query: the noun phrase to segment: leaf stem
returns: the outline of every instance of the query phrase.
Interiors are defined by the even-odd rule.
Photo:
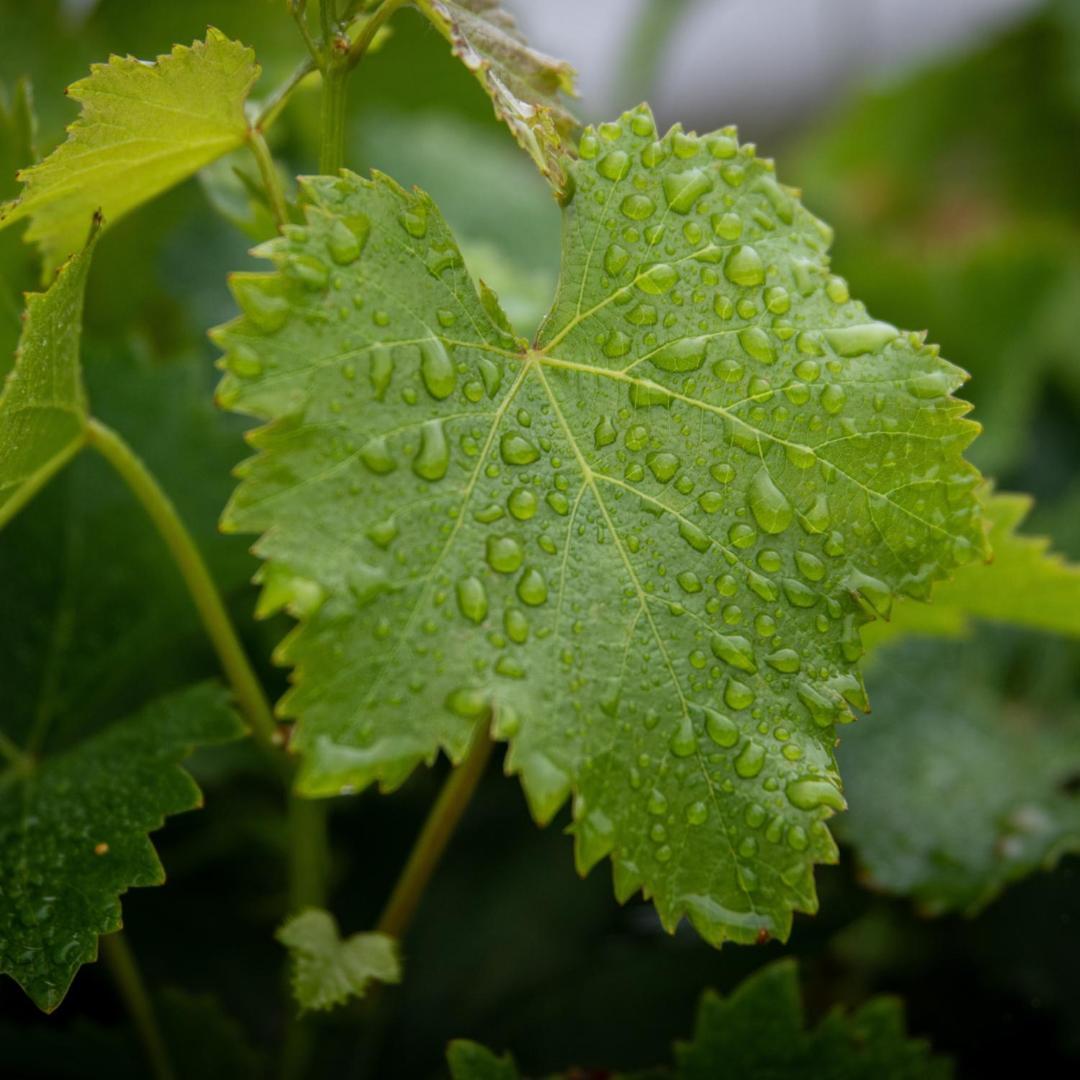
[[[377,34],[382,27],[398,9],[404,5],[409,0],[385,0],[382,4],[364,25],[356,40],[349,49],[346,63],[350,71],[363,58]]]
[[[319,68],[313,56],[306,56],[300,63],[285,82],[272,93],[264,102],[262,108],[255,118],[253,126],[264,133],[277,119],[295,88],[310,74]]]
[[[306,19],[306,0],[290,0],[290,11],[312,59],[321,67],[321,60],[320,51],[309,30]]]
[[[160,534],[178,567],[239,704],[250,724],[255,738],[269,749],[278,747],[276,724],[261,685],[252,668],[209,571],[190,534],[180,518],[172,502],[142,461],[117,433],[96,419],[90,418],[87,429],[88,445],[98,451],[117,472],[141,504]]]
[[[256,126],[249,129],[248,142],[257,163],[271,210],[279,229],[289,222],[288,210],[279,175],[262,130]]]
[[[174,1080],[175,1076],[150,998],[131,948],[121,931],[103,936],[100,940],[103,957],[142,1043],[154,1077],[158,1080]]]
[[[411,922],[423,894],[451,837],[479,783],[494,745],[488,730],[488,721],[482,721],[478,726],[467,754],[462,763],[452,770],[428,816],[375,928],[379,932],[400,939]]]
[[[295,913],[307,907],[324,907],[326,902],[326,870],[329,859],[326,823],[327,813],[327,801],[304,798],[290,791],[287,812],[289,867],[289,913]]]
[[[320,174],[333,176],[339,173],[344,163],[345,125],[347,81],[349,72],[338,56],[327,60],[323,73],[319,167]]]

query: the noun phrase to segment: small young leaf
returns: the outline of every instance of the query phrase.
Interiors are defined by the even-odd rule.
[[[568,140],[577,123],[563,104],[563,95],[575,95],[575,72],[567,62],[557,60],[529,47],[510,14],[502,7],[501,0],[417,0],[417,6],[452,45],[454,54],[472,72],[491,99],[497,117],[507,124],[518,143],[528,152],[540,170],[558,190],[564,191],[567,180],[564,158]]]
[[[245,140],[248,127],[242,106],[259,72],[251,50],[210,28],[205,41],[175,48],[151,64],[129,57],[112,56],[107,63],[92,66],[91,75],[68,88],[68,95],[82,104],[82,115],[70,126],[68,139],[42,162],[19,173],[25,187],[19,198],[0,207],[0,227],[30,217],[32,221],[25,238],[40,245],[47,275],[83,243],[91,215],[99,209],[110,224],[135,207],[183,180]]]
[[[308,596],[302,624],[278,652],[298,670],[282,711],[300,720],[301,788],[311,795],[358,789],[376,780],[390,789],[441,748],[460,761],[478,721],[511,743],[507,768],[520,774],[536,819],[546,823],[572,794],[577,863],[582,873],[611,854],[620,899],[644,889],[670,930],[686,914],[710,942],[786,937],[794,909],[815,910],[812,864],[836,857],[824,820],[843,806],[833,754],[835,727],[866,701],[857,668],[860,626],[902,594],[917,596],[985,548],[974,471],[961,456],[977,429],[951,394],[964,377],[916,336],[872,320],[827,268],[827,231],[729,130],[699,139],[677,129],[660,139],[645,107],[583,136],[580,161],[566,160],[576,194],[565,210],[563,266],[557,297],[533,349],[515,340],[491,292],[475,293],[453,239],[428,196],[406,193],[385,177],[310,178],[302,186],[308,222],[262,248],[280,272],[232,279],[244,317],[218,332],[227,372],[218,395],[229,407],[273,422],[250,436],[260,455],[247,464],[222,526],[263,534],[255,551],[270,564],[277,593]]]
[[[952,580],[939,585],[930,604],[899,603],[890,622],[877,622],[867,627],[863,637],[869,649],[905,635],[938,636],[960,636],[969,630],[973,619],[978,618],[1080,637],[1080,567],[1049,549],[1049,538],[1019,534],[1017,530],[1030,511],[1033,500],[1027,495],[989,493],[984,499],[985,516],[990,526],[989,539],[994,555],[991,563],[972,563],[960,569]]]
[[[902,1005],[892,998],[875,998],[849,1015],[835,1008],[816,1029],[806,1030],[795,962],[782,960],[752,974],[726,999],[711,990],[702,995],[693,1040],[676,1044],[673,1068],[660,1067],[641,1073],[610,1073],[625,1080],[715,1080],[720,1077],[743,1078],[817,1077],[846,1080],[947,1080],[953,1074],[950,1061],[933,1055],[925,1042],[906,1037]],[[521,1076],[509,1054],[501,1058],[475,1043],[459,1040],[450,1043],[447,1056],[452,1080],[516,1080]],[[572,1068],[563,1075],[569,1079],[583,1074]]]
[[[984,632],[969,643],[914,641],[892,644],[875,657],[871,682],[878,707],[873,722],[855,727],[844,739],[840,751],[851,809],[838,821],[841,838],[851,844],[874,887],[913,897],[926,912],[979,911],[1009,883],[1056,862],[1064,853],[1080,851],[1080,802],[1074,788],[1080,769],[1080,727],[1075,711],[1059,716],[1009,698],[1008,673],[1015,669],[1009,653]]]
[[[382,933],[357,933],[343,940],[332,914],[320,909],[308,909],[290,918],[277,932],[277,939],[290,950],[292,958],[294,995],[302,1011],[330,1009],[351,999],[363,997],[370,982],[398,983],[402,975],[395,941]]]
[[[0,400],[0,528],[83,446],[87,420],[87,405],[80,361],[83,304],[86,281],[97,229],[85,249],[66,264],[47,292],[28,295],[26,312],[14,367],[8,374]]]
[[[56,756],[9,765],[0,775],[0,876],[5,901],[0,909],[0,970],[12,976],[43,1011],[52,1011],[63,998],[78,967],[97,958],[97,937],[121,927],[119,895],[130,887],[162,884],[165,873],[146,834],[162,826],[165,816],[201,806],[201,792],[179,764],[196,746],[218,744],[241,736],[243,729],[219,687],[203,684],[154,703],[136,715]]]

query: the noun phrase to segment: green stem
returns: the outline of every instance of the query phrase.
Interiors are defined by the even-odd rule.
[[[313,57],[307,56],[300,63],[285,82],[266,99],[254,122],[254,128],[264,132],[274,123],[288,101],[294,89],[310,74],[317,69],[318,65]]]
[[[404,868],[376,925],[376,930],[400,940],[411,921],[424,891],[451,837],[480,781],[494,745],[486,721],[479,725],[465,759],[449,775],[415,843]]]
[[[313,60],[319,63],[320,55],[318,47],[311,34],[306,21],[306,0],[291,0],[290,9],[299,31]]]
[[[378,32],[394,13],[409,0],[384,0],[384,2],[364,25],[356,40],[350,48],[347,59],[347,65],[350,70],[363,58]]]
[[[288,803],[289,865],[289,909],[292,914],[308,907],[324,907],[326,902],[326,873],[329,857],[326,825],[327,807],[325,800],[308,799],[291,792]]]
[[[151,1001],[132,951],[121,931],[103,936],[100,940],[103,956],[136,1029],[145,1050],[152,1074],[158,1080],[174,1080],[175,1076]]]
[[[319,170],[322,175],[337,175],[344,163],[346,98],[348,67],[337,57],[328,60],[323,70],[323,76]]]
[[[209,571],[193,540],[169,498],[137,455],[118,434],[96,419],[90,418],[87,430],[87,443],[100,453],[117,472],[141,504],[160,534],[177,565],[234,692],[237,702],[247,718],[257,740],[268,748],[278,747],[277,729],[270,706],[241,644]]]
[[[289,222],[288,211],[279,175],[263,133],[258,127],[253,127],[248,134],[248,142],[257,163],[271,210],[279,229]]]

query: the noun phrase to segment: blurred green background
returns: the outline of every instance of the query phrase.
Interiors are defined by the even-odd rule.
[[[910,899],[869,890],[852,848],[843,847],[841,866],[819,870],[820,915],[798,918],[790,945],[711,950],[686,927],[669,939],[644,901],[616,905],[604,866],[579,882],[560,825],[536,830],[516,784],[492,769],[441,867],[408,943],[405,984],[383,995],[376,1010],[345,1010],[317,1022],[313,1076],[440,1076],[445,1041],[461,1035],[510,1049],[530,1075],[566,1066],[632,1068],[668,1059],[671,1040],[689,1033],[695,1002],[705,985],[727,991],[749,972],[785,953],[799,957],[810,1014],[885,991],[905,997],[912,1030],[955,1058],[962,1077],[1011,1068],[1071,1076],[1080,1065],[1080,878],[1074,858],[1011,886],[977,914],[928,916]],[[871,73],[774,131],[760,148],[836,232],[835,266],[878,318],[923,330],[973,376],[966,391],[985,430],[971,456],[1005,490],[1031,491],[1038,501],[1028,527],[1080,559],[1080,5],[1059,0],[934,60]],[[215,521],[232,484],[228,472],[244,455],[240,424],[212,408],[214,354],[204,330],[233,314],[223,275],[252,263],[246,251],[269,227],[231,167],[255,174],[248,159],[236,156],[112,228],[99,246],[87,300],[86,371],[97,410],[145,455],[190,522],[256,655],[265,657],[288,623],[255,624],[246,541],[217,535]],[[137,508],[97,461],[79,461],[6,530],[0,549],[4,710],[14,727],[42,707],[53,711],[55,747],[160,693],[216,671],[184,593]],[[1067,758],[1080,717],[1080,647],[1063,639],[986,627],[960,643],[896,643],[878,655],[867,677],[875,713],[845,732],[840,754],[853,811],[838,833],[854,840],[874,808],[949,876],[953,854],[925,808],[946,805],[956,845],[994,830],[1010,785],[1019,785],[1012,732],[1055,739]],[[286,911],[282,811],[277,790],[243,746],[195,761],[208,804],[156,836],[170,884],[124,897],[125,923],[152,985],[170,994],[169,1030],[202,1077],[264,1074],[287,1019],[282,954],[271,935]],[[430,191],[463,242],[470,268],[500,291],[519,330],[532,330],[553,290],[559,250],[558,209],[531,164],[492,117],[489,102],[427,24],[405,11],[386,47],[365,62],[351,88],[349,166],[380,169]],[[111,52],[150,57],[203,34],[208,22],[257,49],[265,93],[289,73],[302,49],[282,4],[263,0],[100,0],[99,4],[0,0],[0,86],[29,75],[40,120],[37,152],[52,149],[75,114],[62,89]],[[0,1072],[17,1077],[139,1075],[140,1058],[106,974],[89,966],[54,1017],[44,1021],[10,981],[0,982]],[[398,794],[337,800],[332,813],[332,906],[346,930],[372,922],[441,780],[442,767],[416,775]],[[646,3],[643,28],[622,27],[624,108],[662,77],[661,47],[690,5],[673,3],[663,18]],[[19,329],[20,290],[34,287],[36,270],[16,235],[0,231],[0,371],[6,370]],[[272,149],[293,173],[315,170],[318,94],[304,89],[272,132]],[[862,776],[900,762],[906,785],[883,811]],[[939,773],[902,756],[919,731],[957,766]],[[13,195],[18,139],[0,130],[0,196]],[[701,127],[744,122],[718,101],[697,104]],[[1061,799],[1076,800],[1080,756],[1054,774]],[[224,1022],[198,995],[214,995],[232,1019]],[[268,685],[280,692],[284,673],[266,669]]]

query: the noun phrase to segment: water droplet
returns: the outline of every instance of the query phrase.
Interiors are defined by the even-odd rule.
[[[795,673],[799,671],[801,666],[801,658],[795,650],[789,648],[775,651],[765,657],[767,663],[776,670],[785,673]]]
[[[517,584],[517,594],[522,602],[530,606],[540,606],[546,602],[548,595],[547,585],[542,575],[536,568],[528,567],[523,573]]]
[[[489,707],[487,693],[481,689],[467,688],[461,688],[449,693],[445,703],[447,708],[457,715],[470,720],[478,719],[487,713]]]
[[[756,673],[757,667],[752,646],[746,638],[736,635],[714,635],[711,640],[710,645],[715,656],[736,668],[748,673]]]
[[[485,588],[478,578],[470,576],[457,581],[456,593],[459,609],[464,616],[476,624],[482,622],[488,613],[488,600]]]
[[[703,824],[707,820],[708,814],[708,810],[706,804],[699,800],[692,803],[686,808],[685,815],[687,823],[691,825],[696,826]]]
[[[646,458],[646,463],[657,481],[661,483],[668,483],[675,475],[680,466],[680,459],[674,454],[664,451],[655,451],[648,454]]]
[[[617,434],[609,416],[604,416],[597,422],[594,432],[594,443],[597,450],[601,449],[615,442]]]
[[[616,182],[622,180],[629,172],[631,163],[628,154],[621,150],[613,150],[600,159],[596,167],[598,174],[606,179]]]
[[[388,346],[379,344],[373,347],[370,354],[369,377],[376,400],[382,401],[390,384],[394,367],[391,351]]]
[[[245,378],[253,378],[262,373],[263,367],[262,362],[255,350],[249,346],[242,344],[238,344],[232,348],[227,358],[227,365],[230,371],[236,375]]]
[[[413,471],[422,478],[429,481],[435,481],[444,477],[449,467],[450,454],[442,422],[438,420],[429,420],[420,427],[420,446],[412,465]]]
[[[750,485],[748,492],[748,501],[755,519],[763,531],[770,534],[779,534],[789,526],[793,517],[793,510],[787,498],[776,486],[767,470],[763,467],[756,474]]]
[[[506,464],[519,465],[531,464],[539,459],[540,453],[536,446],[517,433],[513,432],[508,432],[503,434],[500,440],[500,454]]]
[[[888,586],[880,580],[855,569],[849,576],[846,583],[848,588],[870,609],[871,613],[883,619],[888,620],[891,613],[893,596]]]
[[[297,254],[290,257],[286,267],[286,272],[293,278],[299,281],[308,288],[315,290],[323,289],[327,286],[329,279],[329,270],[325,263],[314,255]]]
[[[527,618],[518,608],[507,608],[504,615],[504,625],[507,635],[511,641],[517,644],[522,644],[527,641],[529,629]]]
[[[327,247],[333,261],[340,265],[349,265],[359,257],[364,243],[342,219],[334,219],[330,227],[327,239]],[[366,232],[363,239],[366,241]]]
[[[669,747],[674,756],[682,758],[688,757],[694,754],[697,748],[697,740],[692,723],[689,716],[684,715],[676,731],[670,741]]]
[[[486,556],[488,564],[496,571],[502,573],[513,573],[520,567],[524,559],[524,552],[519,542],[511,536],[488,536],[486,546]]]
[[[417,239],[423,239],[427,233],[428,225],[426,208],[417,205],[413,210],[404,212],[399,219],[402,226],[409,235]]]
[[[651,363],[663,371],[679,373],[697,370],[705,363],[708,340],[706,336],[680,339],[663,346],[650,356]]]
[[[676,580],[682,590],[689,594],[694,594],[702,591],[702,586],[700,580],[696,574],[691,571],[685,571],[678,574]]]
[[[846,810],[846,802],[836,786],[829,780],[818,777],[805,777],[788,783],[785,790],[788,799],[795,808],[806,811],[811,811],[824,806],[837,811]]]
[[[763,746],[756,742],[748,740],[736,758],[734,765],[736,773],[741,777],[747,779],[753,778],[760,774],[766,759],[766,752]]]
[[[896,327],[884,322],[871,323],[825,330],[825,339],[840,357],[855,357],[878,351],[898,336],[899,332]]]
[[[776,352],[772,341],[768,333],[759,327],[749,327],[740,331],[738,335],[739,343],[747,354],[753,359],[764,364],[773,364],[776,359]]]
[[[735,679],[729,679],[724,694],[724,700],[728,707],[735,710],[741,710],[749,707],[754,702],[754,694],[748,686]]]
[[[603,346],[603,354],[610,358],[618,358],[627,354],[631,346],[631,340],[624,332],[617,330],[611,330],[606,337]]]
[[[284,297],[270,294],[266,277],[247,277],[236,275],[229,280],[234,295],[245,316],[260,330],[270,333],[280,329],[285,323],[288,313],[288,303]]]
[[[455,375],[452,362],[441,340],[437,338],[430,338],[421,342],[419,346],[421,355],[420,366],[421,375],[425,386],[430,395],[437,400],[443,400],[453,392],[455,385]]]
[[[703,553],[710,549],[712,542],[707,534],[697,526],[690,522],[684,520],[679,522],[679,533],[682,539],[688,543],[694,550]]]
[[[736,724],[727,716],[707,707],[701,707],[705,717],[705,725],[706,733],[715,744],[723,748],[733,748],[739,740],[739,730]]]
[[[822,390],[820,397],[821,404],[827,413],[834,415],[840,412],[846,402],[846,394],[843,388],[838,384],[833,383],[825,386]]]
[[[630,256],[626,248],[616,244],[610,245],[605,253],[604,264],[605,271],[612,276],[617,276],[626,267]]]
[[[910,393],[918,399],[930,400],[944,396],[950,392],[953,380],[949,373],[942,371],[930,372],[916,376],[909,381],[908,386]]]
[[[665,199],[672,210],[681,214],[687,214],[701,196],[711,191],[714,185],[710,175],[701,169],[692,169],[687,171],[668,175],[663,179],[662,188]]]
[[[635,283],[640,290],[651,295],[662,295],[668,292],[678,281],[678,272],[671,265],[662,262],[651,265],[642,271],[636,279]]]
[[[647,808],[649,813],[655,816],[660,816],[666,814],[668,805],[666,797],[662,792],[655,788],[650,793],[647,804]]]
[[[762,284],[765,279],[764,265],[759,254],[756,249],[748,245],[741,245],[731,250],[724,266],[725,276],[732,282],[741,286],[748,287]]]
[[[386,437],[378,436],[369,440],[361,449],[359,453],[360,458],[364,465],[374,473],[381,475],[389,473],[396,468],[396,462],[390,452]]]
[[[536,513],[538,506],[538,501],[536,495],[528,489],[519,487],[514,490],[509,497],[507,503],[510,513],[518,520],[523,521],[531,519]]]
[[[649,197],[641,194],[630,194],[621,202],[621,211],[626,217],[636,221],[641,221],[650,217],[655,212],[655,204]]]
[[[743,225],[741,218],[736,214],[735,213],[714,214],[710,220],[716,237],[729,241],[736,241],[742,233]]]

